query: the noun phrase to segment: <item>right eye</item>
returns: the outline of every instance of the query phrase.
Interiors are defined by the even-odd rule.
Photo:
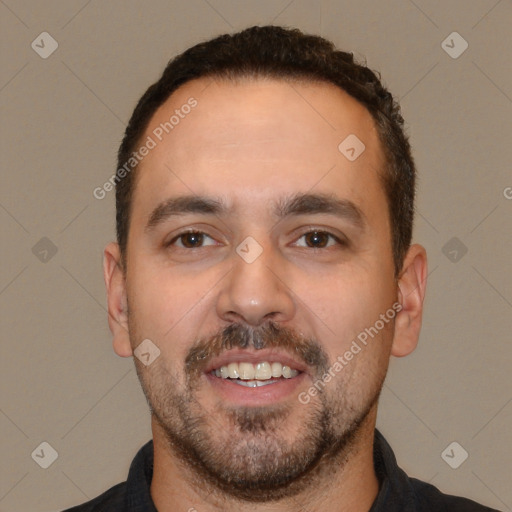
[[[206,246],[213,245],[217,245],[217,243],[214,239],[202,232],[196,231],[189,231],[176,235],[167,245],[167,247],[176,246],[185,249],[189,249],[200,248]]]

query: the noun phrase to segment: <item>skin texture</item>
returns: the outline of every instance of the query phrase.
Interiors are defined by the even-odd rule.
[[[231,82],[200,79],[181,86],[154,115],[143,139],[192,97],[198,104],[139,164],[127,250],[127,269],[121,268],[118,244],[112,243],[105,248],[104,270],[114,351],[127,358],[144,339],[149,339],[160,349],[160,356],[147,367],[135,358],[138,374],[152,409],[155,462],[151,493],[158,510],[285,510],[324,510],[368,511],[379,489],[373,466],[372,448],[378,397],[391,355],[404,356],[416,348],[420,328],[427,270],[425,248],[412,244],[398,279],[394,274],[387,200],[379,177],[384,165],[382,149],[371,115],[357,101],[332,85],[256,79]],[[267,354],[292,357],[304,370],[290,391],[252,402],[248,395],[225,394],[205,372],[209,358],[226,352],[222,329],[235,325],[235,340],[248,332],[248,346],[231,350],[258,356],[250,337],[258,334]],[[305,405],[298,400],[350,347],[357,335],[371,326],[398,301],[403,309]],[[278,215],[275,207],[300,194],[313,194],[352,202],[362,214],[359,225],[350,217],[327,212]],[[199,196],[214,199],[226,207],[216,214],[196,212],[170,216],[148,229],[147,224],[157,206],[172,198]],[[365,144],[365,151],[352,163],[338,149],[339,143],[353,133]],[[263,251],[252,263],[247,263],[235,249],[250,235]],[[204,364],[188,365],[193,347],[215,348]],[[205,234],[198,247],[186,248],[191,237],[179,237],[187,228]],[[264,334],[270,321],[279,332],[273,338]],[[297,347],[309,348],[317,356],[309,361]],[[311,238],[311,231],[334,234]]]

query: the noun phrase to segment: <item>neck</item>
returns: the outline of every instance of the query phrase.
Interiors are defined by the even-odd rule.
[[[277,501],[265,503],[245,502],[224,495],[219,491],[208,489],[203,485],[198,485],[196,476],[189,467],[185,467],[172,452],[165,435],[157,421],[153,417],[152,424],[154,451],[154,466],[151,487],[152,498],[159,512],[171,512],[178,510],[209,512],[219,511],[254,512],[291,512],[297,510],[297,504],[311,512],[330,512],[339,511],[342,504],[344,512],[368,512],[378,493],[379,485],[374,469],[373,456],[373,445],[376,416],[375,406],[361,426],[347,451],[340,455],[340,459],[328,462],[329,466],[320,472],[314,483],[299,495]]]

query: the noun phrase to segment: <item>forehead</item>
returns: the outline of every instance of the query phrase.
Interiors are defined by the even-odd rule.
[[[366,108],[339,88],[327,83],[295,82],[272,79],[246,79],[235,81],[200,79],[189,82],[173,93],[152,117],[142,141],[152,139],[154,147],[139,165],[136,190],[134,196],[134,209],[161,201],[168,195],[179,194],[224,195],[228,202],[250,202],[280,200],[280,196],[309,191],[328,193],[338,190],[363,204],[376,195],[385,202],[379,175],[384,166],[384,157],[374,121]]]

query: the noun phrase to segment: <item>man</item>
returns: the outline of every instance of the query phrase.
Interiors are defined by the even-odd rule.
[[[117,240],[105,248],[104,273],[108,295],[109,322],[117,355],[133,358],[152,413],[153,441],[144,446],[133,461],[127,481],[73,511],[341,511],[468,511],[491,510],[466,499],[444,495],[431,485],[406,477],[397,465],[390,447],[375,428],[378,399],[391,356],[405,356],[415,349],[420,329],[427,271],[425,248],[411,243],[415,170],[398,106],[374,73],[326,40],[277,27],[256,27],[197,45],[170,62],[159,81],[148,89],[135,109],[119,151],[119,166],[116,174]]]

